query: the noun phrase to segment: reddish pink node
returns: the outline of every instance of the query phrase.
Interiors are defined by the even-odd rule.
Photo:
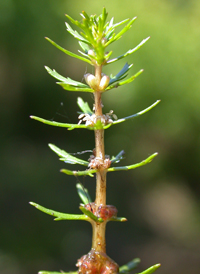
[[[85,208],[92,212],[93,214],[99,218],[102,218],[104,220],[108,220],[112,218],[113,217],[117,217],[117,212],[118,212],[115,206],[111,205],[100,205],[98,208],[95,203],[90,203],[85,205]]]
[[[119,266],[110,258],[104,253],[102,252],[98,252],[94,249],[92,249],[88,254],[81,257],[78,261],[76,265],[78,267],[79,267],[78,273],[81,274],[115,274],[119,273]]]

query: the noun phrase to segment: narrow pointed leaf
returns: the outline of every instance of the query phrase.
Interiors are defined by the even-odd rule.
[[[63,48],[53,41],[51,39],[47,38],[46,38],[50,43],[60,50],[66,54],[70,56],[81,60],[90,64],[92,64],[90,60],[78,55],[71,52]]]
[[[129,170],[134,169],[147,164],[151,162],[158,154],[159,153],[155,153],[153,154],[144,160],[139,163],[127,166],[117,167],[112,167],[107,169],[107,172],[118,171],[125,170]]]
[[[30,116],[30,118],[38,121],[48,125],[60,127],[68,128],[68,130],[72,130],[76,128],[82,128],[87,129],[94,130],[95,128],[87,126],[83,124],[74,124],[62,123],[54,121],[47,120],[36,116]]]
[[[39,210],[45,213],[54,217],[57,217],[53,220],[80,220],[89,221],[89,218],[85,215],[71,214],[67,214],[59,212],[49,209],[46,208],[40,205],[33,202],[29,202],[30,204]]]
[[[107,221],[111,221],[124,222],[128,220],[124,217],[113,217]]]
[[[130,69],[133,65],[134,64],[128,65],[128,63],[126,63],[120,72],[115,76],[114,77],[110,76],[110,78],[109,85],[113,84],[113,83],[122,79],[125,77],[127,76],[125,75],[128,70],[130,70]]]
[[[75,87],[65,83],[60,82],[56,83],[58,84],[64,88],[64,89],[69,91],[84,92],[92,92],[93,94],[94,90],[88,87],[88,88]]]
[[[90,169],[92,170],[78,171],[73,171],[65,169],[63,169],[59,170],[63,173],[68,174],[66,175],[81,176],[87,176],[87,175],[91,177],[94,177],[93,173],[96,173],[97,171],[98,170]]]
[[[102,33],[104,29],[104,27],[106,23],[106,21],[108,14],[106,11],[105,7],[104,6],[101,17],[102,19],[102,23],[100,28],[99,29],[100,33]]]
[[[114,24],[113,25],[114,18],[112,18],[106,28],[105,33],[105,37],[109,42],[110,38],[114,32],[116,27],[120,26],[125,23],[126,23],[130,20],[129,18],[122,21],[118,23]]]
[[[116,23],[112,25],[112,28],[115,28],[122,25],[123,24],[127,23],[130,19],[128,18],[126,19],[123,20],[123,21]]]
[[[70,25],[66,22],[65,25],[66,23],[67,31],[78,40],[88,44],[88,40],[86,39],[75,30],[75,31],[72,29]],[[84,26],[82,25],[81,25],[82,27]]]
[[[125,154],[124,150],[123,150],[119,152],[116,156],[111,159],[111,163],[114,164],[112,163],[116,163],[121,162],[119,161],[123,159],[124,152]]]
[[[84,124],[74,124],[62,123],[48,120],[35,116],[30,116],[30,118],[38,121],[48,125],[60,127],[68,128],[68,130],[72,130],[76,128],[82,128],[92,130],[94,130],[98,128],[96,127],[85,126]],[[106,129],[113,125],[121,123],[127,121],[127,120],[135,118],[147,112],[156,106],[160,101],[161,100],[157,100],[157,101],[147,108],[137,113],[130,116],[125,117],[117,120],[112,123],[102,127],[104,128],[105,129]]]
[[[137,113],[123,118],[113,121],[113,124],[112,125],[120,123],[128,120],[131,119],[135,118],[147,112],[153,108],[159,103],[160,103],[160,100],[157,100],[157,101],[145,109]]]
[[[143,69],[137,72],[137,73],[124,81],[118,82],[114,84],[108,86],[105,90],[106,91],[102,91],[104,92],[114,88],[116,88],[125,84],[127,84],[133,81],[138,76],[143,72]]]
[[[52,144],[49,144],[49,146],[58,156],[63,157],[59,159],[66,162],[66,163],[73,164],[78,164],[86,166],[88,166],[89,162],[78,158],[71,155],[65,151]]]
[[[108,60],[112,54],[114,52],[112,51],[111,51],[106,54],[105,55],[105,60]]]
[[[96,41],[95,41],[91,31],[92,30],[88,29],[88,27],[85,27],[84,31],[86,32],[80,32],[83,37],[84,37],[85,41],[87,41],[87,44],[90,45],[91,48],[94,48],[96,44]]]
[[[96,222],[98,222],[102,223],[103,221],[103,219],[101,218],[96,217],[91,211],[87,209],[83,206],[81,206],[79,207],[82,212],[90,218]]]
[[[112,28],[114,20],[114,17],[112,17],[110,21],[107,23],[106,30],[105,32],[111,31],[109,30]],[[127,20],[129,20],[128,18]]]
[[[59,127],[67,128],[68,130],[72,130],[76,128],[82,128],[90,130],[95,130],[104,128],[105,129],[109,128],[112,124],[107,124],[109,125],[103,126],[103,125],[98,123],[92,127],[93,126],[87,126],[84,124],[74,124],[62,123],[54,121],[47,120],[36,116],[30,116],[30,118],[43,123],[49,125]]]
[[[77,26],[82,29],[83,26],[79,21],[75,20],[67,14],[64,15],[71,21],[71,23]]]
[[[114,39],[115,41],[119,39],[119,37],[120,39],[122,35],[131,28],[133,23],[137,18],[138,17],[133,17],[135,18],[131,19],[129,23],[116,35],[115,35]]]
[[[78,274],[78,272],[70,272],[72,271],[68,272],[62,272],[64,271],[58,272],[44,271],[39,271],[38,274]]]
[[[83,49],[85,53],[89,53],[88,52],[90,49],[90,47],[88,46],[89,45],[83,42],[79,41],[79,44],[82,49],[82,51]]]
[[[135,52],[145,44],[150,38],[151,37],[147,37],[147,38],[142,40],[135,48],[129,50],[124,54],[110,60],[108,60],[106,64],[114,63],[114,62],[119,60]]]
[[[90,16],[84,11],[81,12],[83,13],[79,14],[89,23],[90,23]]]
[[[93,113],[89,106],[87,102],[84,102],[82,98],[80,97],[77,98],[77,103],[79,107],[82,111],[84,113],[88,113],[86,114],[92,115]]]
[[[153,154],[144,160],[136,164],[126,166],[116,167],[112,167],[107,169],[107,172],[120,171],[125,170],[129,170],[134,169],[147,164],[151,162],[158,154],[159,153],[155,153]],[[65,169],[63,169],[60,171],[68,175],[81,176],[85,176],[87,175],[92,177],[95,175],[92,175],[98,171],[99,170],[94,169],[82,171],[73,171]]]
[[[86,57],[90,56],[84,52],[83,52],[79,50],[77,51],[82,55]]]
[[[107,41],[108,40],[109,41],[112,37],[112,36],[114,33],[114,29],[111,29],[111,30],[107,32],[105,37]]]
[[[78,272],[70,272],[72,271],[68,272],[62,272],[64,271],[58,272],[44,271],[39,271],[38,274],[78,274]]]
[[[66,78],[62,76],[54,70],[51,70],[49,67],[45,66],[45,68],[50,75],[55,78],[65,83],[66,84],[80,88],[89,88],[89,86],[83,83],[73,80],[72,79],[68,77]]]
[[[123,34],[131,28],[132,24],[137,18],[138,17],[134,17],[119,33],[113,36],[112,37],[105,45],[105,47],[106,47],[112,43],[113,42],[121,38]]]
[[[141,260],[138,258],[136,258],[134,259],[126,264],[127,265],[124,265],[119,268],[119,272],[120,274],[124,274],[129,272],[136,268],[139,264]]]
[[[83,184],[77,183],[76,186],[78,194],[84,204],[92,203],[92,201],[89,194],[87,189],[86,188],[81,185]]]
[[[138,273],[139,274],[151,274],[157,270],[161,265],[159,264],[155,264],[157,265],[152,266],[146,270],[142,272]]]

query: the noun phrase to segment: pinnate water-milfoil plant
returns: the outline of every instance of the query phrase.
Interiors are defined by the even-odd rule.
[[[135,47],[117,57],[111,58],[112,51],[106,49],[113,43],[120,39],[124,33],[130,29],[136,18],[131,19],[126,19],[118,23],[114,23],[114,18],[107,22],[107,13],[104,7],[102,12],[99,16],[93,15],[89,16],[85,11],[81,12],[82,21],[80,22],[66,15],[67,19],[81,31],[79,32],[66,23],[67,30],[74,38],[78,40],[81,50],[79,50],[80,56],[63,48],[47,37],[46,39],[54,46],[66,54],[87,63],[94,67],[94,75],[89,73],[84,75],[85,83],[75,81],[68,77],[66,78],[50,68],[46,67],[47,72],[59,81],[58,84],[68,91],[93,93],[94,99],[94,104],[92,110],[89,106],[82,98],[78,97],[77,103],[81,111],[78,118],[79,122],[76,124],[62,123],[43,119],[32,115],[31,118],[49,125],[66,128],[72,130],[77,128],[86,129],[94,131],[95,139],[95,147],[92,151],[90,158],[86,161],[76,157],[52,144],[48,145],[60,158],[60,160],[68,164],[78,164],[86,167],[86,170],[76,170],[62,169],[61,172],[78,177],[79,176],[96,176],[96,197],[94,203],[91,199],[87,190],[79,183],[76,185],[78,193],[82,202],[79,207],[83,214],[68,214],[55,211],[41,206],[33,202],[29,203],[38,209],[54,217],[56,221],[63,220],[72,220],[87,221],[91,223],[93,232],[92,239],[92,246],[90,252],[79,259],[76,265],[79,269],[73,273],[88,274],[98,274],[127,273],[135,269],[140,261],[137,257],[127,264],[120,267],[106,253],[106,245],[105,234],[106,226],[109,221],[114,221],[123,222],[128,220],[123,217],[117,217],[117,210],[115,206],[106,204],[106,178],[107,172],[114,172],[134,169],[150,163],[158,153],[154,153],[144,160],[135,164],[123,166],[114,166],[123,159],[124,150],[120,151],[116,156],[111,157],[105,154],[104,143],[104,131],[112,126],[137,117],[147,112],[158,104],[159,100],[140,112],[120,119],[111,110],[109,113],[103,114],[102,94],[108,91],[130,83],[144,71],[142,69],[130,77],[126,78],[132,66],[126,63],[118,73],[114,76],[112,74],[109,76],[103,73],[103,67],[123,59],[137,50],[141,47],[148,41],[150,37],[143,40]],[[161,264],[157,264],[140,273],[145,274],[151,274],[158,269]],[[57,274],[61,272],[40,271],[40,274]],[[122,26],[118,33],[116,33],[116,28]]]

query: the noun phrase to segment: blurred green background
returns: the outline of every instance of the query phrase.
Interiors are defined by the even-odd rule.
[[[32,120],[28,116],[33,115],[58,121],[76,123],[78,109],[75,101],[79,95],[93,105],[92,95],[68,92],[59,87],[44,69],[44,65],[54,68],[61,74],[82,82],[85,72],[93,72],[92,68],[60,52],[45,40],[45,35],[62,46],[76,53],[79,48],[77,43],[65,29],[66,13],[77,19],[81,19],[79,14],[83,9],[90,14],[100,14],[104,5],[109,13],[109,19],[114,15],[115,23],[126,18],[138,17],[131,30],[120,40],[113,45],[113,57],[121,54],[137,45],[142,39],[151,36],[151,40],[137,52],[114,65],[107,66],[105,72],[116,74],[126,62],[134,64],[131,75],[143,67],[145,72],[132,83],[104,94],[104,112],[114,111],[119,118],[130,115],[145,108],[160,98],[162,102],[150,112],[134,120],[112,127],[106,131],[106,154],[115,155],[124,148],[126,157],[122,164],[130,164],[138,162],[157,151],[159,155],[151,164],[133,171],[108,174],[108,194],[107,203],[116,205],[120,216],[128,217],[128,223],[109,223],[107,227],[107,254],[121,265],[135,257],[140,257],[142,261],[138,271],[160,262],[163,266],[157,273],[200,274],[200,116],[200,2],[196,0],[160,0],[150,1],[146,0],[100,1],[36,0],[32,1],[16,0],[0,0],[0,124],[1,128],[0,141],[0,274],[34,274],[43,269],[50,270],[75,270],[76,260],[91,249],[91,229],[89,224],[82,222],[54,222],[51,217],[40,212],[31,207],[28,202],[33,201],[58,211],[73,213],[80,213],[78,206],[80,202],[75,189],[76,178],[59,173],[59,168],[70,167],[58,161],[58,157],[48,148],[47,143],[53,143],[69,152],[75,152],[94,148],[94,139],[93,132],[82,130],[67,131],[66,129],[51,127]],[[93,198],[95,182],[92,178],[79,179],[89,189]],[[82,155],[87,159],[90,155]]]

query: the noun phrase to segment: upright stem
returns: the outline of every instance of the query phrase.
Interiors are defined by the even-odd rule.
[[[97,251],[105,252],[106,254],[106,247],[105,234],[106,222],[100,223],[93,222],[93,232],[92,247]],[[100,168],[96,174],[96,198],[95,202],[97,207],[100,205],[106,205],[106,172],[105,168]],[[95,130],[95,140],[96,158],[100,164],[103,164],[105,159],[104,138],[104,129],[98,129],[100,130]],[[102,111],[101,92],[97,90],[94,94],[95,104],[95,114],[97,118],[97,119],[101,119],[102,113]],[[100,83],[102,70],[102,66],[96,66],[95,71],[95,76],[97,80],[98,83]]]

